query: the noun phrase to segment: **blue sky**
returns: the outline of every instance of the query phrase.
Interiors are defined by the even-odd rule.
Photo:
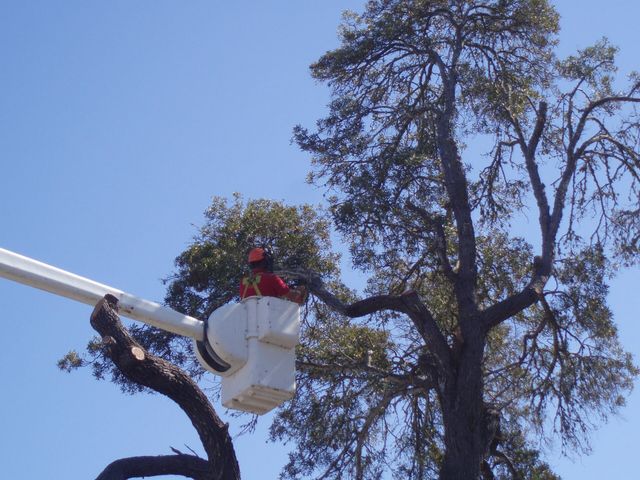
[[[236,190],[249,198],[265,197],[294,202],[322,202],[322,192],[304,183],[309,160],[289,142],[295,123],[310,125],[323,114],[328,97],[326,89],[309,78],[308,65],[337,43],[336,31],[343,8],[360,9],[364,1],[178,1],[0,0],[0,246],[153,300],[163,299],[162,279],[171,273],[173,258],[187,246],[213,194],[230,197]],[[200,451],[198,440],[184,414],[161,396],[125,396],[108,382],[96,382],[86,370],[67,375],[57,370],[55,362],[70,349],[81,350],[94,333],[87,322],[91,308],[0,279],[0,379],[0,456],[4,478],[18,480],[42,477],[75,480],[95,477],[107,463],[122,456],[170,453],[169,446],[185,450],[185,444]],[[621,74],[640,67],[638,59],[640,3],[620,0],[576,2],[565,0],[557,2],[562,18],[561,51],[566,53],[588,45],[604,35],[620,47]],[[634,392],[624,412],[594,435],[594,454],[571,463],[550,452],[549,458],[565,479],[634,478],[636,470],[634,437],[640,429],[640,393]],[[291,447],[265,443],[266,417],[255,434],[235,441],[244,479],[275,479]],[[637,325],[639,270],[628,271],[613,283],[611,298],[624,346],[640,358],[640,329]]]

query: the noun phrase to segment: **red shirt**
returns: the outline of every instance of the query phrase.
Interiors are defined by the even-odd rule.
[[[266,296],[281,297],[289,293],[290,289],[281,278],[265,269],[259,268],[253,270],[251,274],[243,278],[240,283],[240,298],[243,299],[252,296]]]

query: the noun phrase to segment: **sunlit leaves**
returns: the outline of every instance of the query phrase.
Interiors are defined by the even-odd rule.
[[[192,243],[176,260],[177,272],[168,281],[167,303],[174,308],[203,319],[221,305],[238,298],[239,281],[246,270],[246,253],[254,246],[263,246],[269,248],[274,256],[276,269],[309,270],[330,278],[337,273],[336,262],[338,258],[327,249],[330,241],[327,221],[318,214],[318,210],[311,206],[290,207],[279,202],[268,200],[251,200],[245,203],[240,196],[236,196],[232,204],[216,196],[205,213],[206,221]]]

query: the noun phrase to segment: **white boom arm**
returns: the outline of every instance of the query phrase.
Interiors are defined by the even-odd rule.
[[[194,348],[197,359],[204,368],[222,377],[222,402],[226,407],[263,415],[295,394],[295,348],[299,340],[300,311],[298,304],[271,297],[251,297],[239,303],[222,306],[212,313],[205,328],[205,323],[153,302],[142,299],[116,289],[7,250],[0,248],[0,276],[33,287],[94,306],[107,294],[115,296],[119,302],[119,311],[123,315],[173,333],[195,339]]]
[[[107,294],[113,294],[119,301],[119,312],[125,316],[182,336],[190,337],[198,341],[204,341],[204,322],[153,302],[135,296],[66,271],[4,249],[0,248],[0,276],[26,285],[40,289],[93,306]]]

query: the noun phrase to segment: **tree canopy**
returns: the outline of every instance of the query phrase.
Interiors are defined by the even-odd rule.
[[[298,352],[298,394],[280,410],[271,430],[272,439],[294,443],[296,453],[283,471],[283,478],[379,478],[384,474],[403,479],[556,479],[539,452],[541,438],[559,439],[566,448],[586,450],[591,430],[623,405],[638,370],[620,344],[607,299],[608,281],[620,266],[637,264],[640,251],[640,118],[640,75],[631,72],[625,82],[616,78],[615,49],[605,38],[565,59],[555,56],[559,17],[547,0],[369,0],[363,13],[346,12],[340,32],[341,44],[310,66],[313,77],[328,85],[332,96],[327,115],[312,129],[298,125],[293,132],[296,143],[312,157],[311,181],[327,189],[330,221],[349,247],[354,266],[369,275],[362,296],[340,282],[337,255],[331,252],[328,219],[311,206],[291,207],[273,201],[236,199],[232,205],[216,198],[191,246],[176,259],[176,274],[169,279],[167,304],[200,318],[236,297],[238,271],[248,247],[262,243],[274,250],[278,269],[289,279],[306,283],[311,291]],[[189,346],[172,337],[144,329],[138,332],[141,341],[197,374],[187,355]]]
[[[342,46],[323,55],[311,68],[314,77],[328,84],[333,96],[328,116],[318,121],[315,131],[297,126],[294,137],[302,149],[312,154],[314,167],[311,179],[333,191],[330,207],[335,226],[349,242],[355,265],[372,274],[368,287],[372,315],[365,323],[389,333],[403,348],[385,372],[405,375],[421,368],[426,384],[408,380],[418,396],[413,409],[404,405],[398,424],[414,433],[392,435],[411,444],[409,478],[426,478],[424,471],[440,471],[440,478],[476,478],[480,467],[485,478],[505,467],[515,476],[531,477],[531,470],[520,471],[508,458],[515,448],[543,433],[558,434],[565,445],[585,448],[592,421],[617,410],[637,371],[619,344],[606,299],[608,279],[619,265],[637,263],[640,237],[638,179],[638,110],[640,77],[632,72],[625,87],[614,79],[616,50],[604,39],[564,60],[554,56],[559,17],[547,1],[387,1],[369,1],[364,14],[347,13],[341,30]],[[396,394],[379,395],[377,404],[354,429],[354,447],[350,453],[357,477],[363,439],[369,440],[368,464],[384,468],[383,437],[365,432],[373,422],[389,433],[388,406],[411,395]],[[537,211],[539,239],[521,237],[533,227],[521,227]],[[410,308],[397,308],[393,302],[415,295]],[[493,412],[500,412],[500,435],[492,431]]]
[[[424,471],[440,472],[440,478],[476,478],[480,466],[486,479],[506,466],[513,476],[531,477],[507,457],[517,443],[533,448],[538,434],[557,434],[565,445],[585,448],[593,418],[601,419],[621,405],[637,371],[619,344],[606,300],[607,280],[619,265],[637,263],[640,234],[638,178],[638,110],[640,78],[633,72],[626,87],[615,80],[615,49],[605,39],[563,60],[554,55],[559,17],[547,1],[388,1],[369,1],[364,14],[347,13],[341,30],[342,46],[323,55],[311,68],[314,77],[328,84],[333,96],[328,116],[318,121],[315,131],[297,126],[294,137],[302,149],[312,154],[314,170],[310,178],[335,193],[329,203],[334,223],[350,244],[355,265],[370,273],[369,298],[390,297],[388,305],[375,307],[366,323],[391,334],[397,361],[382,371],[403,376],[422,368],[422,381],[408,381],[417,396],[412,408],[404,404],[398,425],[410,431],[392,435],[411,445],[405,465],[409,478],[426,478]],[[370,424],[384,425],[383,432],[391,433],[388,405],[411,399],[406,393],[379,395],[377,407],[362,410],[384,414],[364,416],[354,429],[354,446],[350,455],[357,471],[366,438],[369,465],[385,468],[382,437],[367,432]],[[391,298],[402,298],[402,292],[416,294],[416,309],[398,317]],[[533,212],[538,218],[539,238],[521,238]],[[500,411],[500,435],[492,431],[493,412]],[[474,449],[477,455],[466,470],[460,466]]]

